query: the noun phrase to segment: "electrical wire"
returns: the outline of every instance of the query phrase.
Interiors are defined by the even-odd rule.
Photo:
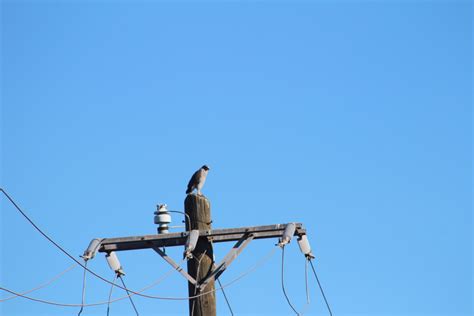
[[[132,305],[135,312],[137,316],[139,316],[139,314],[136,307],[128,290],[126,286],[122,276],[120,274],[118,277],[121,281],[123,285],[123,286],[126,290],[126,292],[129,296],[127,297],[130,299],[131,305]]]
[[[282,253],[281,270],[281,283],[283,292],[288,304],[295,313],[296,315],[300,315],[296,310],[292,304],[286,292],[284,284],[284,260],[285,248],[283,245],[282,249]]]
[[[40,229],[16,203],[2,187],[0,190],[22,215],[38,232],[56,247],[67,256],[77,264],[83,268],[96,277],[107,283],[119,288],[123,290],[127,290],[133,294],[145,297],[159,299],[167,299],[165,298],[157,297],[153,297],[138,293],[138,292],[126,289],[122,286],[115,284],[93,271],[89,269],[68,252],[61,246],[57,243],[50,237]]]
[[[275,246],[267,255],[263,257],[253,266],[228,283],[224,284],[222,287],[193,296],[187,297],[163,297],[147,295],[140,295],[149,298],[169,300],[187,300],[202,296],[216,291],[221,290],[230,286],[251,273],[262,265],[273,256],[277,248]],[[0,286],[0,290],[2,290],[21,297],[29,300],[41,303],[58,306],[69,307],[92,306],[107,305],[109,301],[95,303],[83,304],[85,305],[77,304],[72,304],[55,302],[31,297]],[[165,275],[160,279],[153,284],[146,287],[138,292],[142,292],[150,288],[163,280],[167,275]],[[110,301],[110,303],[122,300],[137,293],[129,290],[132,294],[119,298]],[[176,269],[172,269],[168,274],[169,274]],[[111,285],[114,283],[109,281]]]
[[[228,307],[231,314],[233,316],[234,314],[229,301],[225,292],[222,286],[220,279],[218,278],[217,280],[219,285],[222,289],[222,292]]]
[[[308,257],[305,256],[305,286],[306,298],[306,302],[300,313],[300,315],[304,315],[307,311],[310,305],[310,298],[308,278]]]
[[[186,213],[182,211],[170,210],[168,210],[168,212],[184,214],[186,217],[188,221],[189,229],[190,230],[192,229],[190,216]],[[194,219],[195,222],[199,222],[204,224],[209,225],[212,223],[212,220],[209,222],[202,221],[197,219]]]
[[[168,212],[173,213],[177,213],[184,214],[188,224],[189,230],[191,230],[191,221],[190,216],[186,213],[181,211],[169,210],[168,211]]]
[[[66,307],[79,307],[83,306],[87,307],[104,305],[117,302],[126,299],[130,296],[135,295],[134,293],[111,300],[105,301],[102,302],[85,304],[84,305],[80,304],[59,303],[31,297],[24,295],[0,286],[0,290],[2,290],[14,294],[17,296],[34,301],[51,305]],[[153,283],[143,288],[138,291],[140,293],[145,291],[155,286],[161,282],[173,273],[175,269],[171,269],[159,279]],[[116,277],[114,277],[112,284],[112,288],[116,287],[114,283],[115,283]]]
[[[49,280],[32,289],[29,290],[22,293],[20,294],[24,295],[36,291],[45,287],[51,284],[55,281],[61,277],[67,272],[68,272],[77,266],[75,263],[63,271],[59,273],[53,277]],[[0,299],[0,302],[3,302],[19,297],[19,295],[12,295],[12,296],[2,299]]]
[[[107,316],[109,316],[110,308],[110,306],[111,298],[114,286],[112,285],[110,289],[109,294],[107,308]],[[117,275],[116,273],[112,282],[115,283],[116,279],[117,279]]]
[[[305,284],[306,294],[307,304],[310,304],[310,298],[308,282],[308,261],[310,260],[305,258]]]
[[[83,278],[82,296],[81,303],[81,307],[79,313],[78,311],[78,316],[80,316],[83,311],[85,298],[86,282],[86,277],[87,273],[86,269],[84,269]],[[89,261],[85,261],[85,262],[84,266],[87,267],[87,262]]]
[[[232,316],[234,315],[234,314],[229,301],[223,287],[222,288],[222,284],[219,278],[217,278],[217,281],[219,285],[222,289],[222,292],[225,299],[227,305]],[[213,259],[213,267],[215,270],[217,266],[216,265]],[[211,243],[212,245],[212,242]]]
[[[0,190],[7,198],[12,204],[30,224],[44,237],[51,243],[67,256],[77,264],[83,268],[96,277],[102,280],[107,283],[112,284],[110,281],[89,269],[68,252],[61,246],[39,228],[21,209],[17,204],[2,187]],[[116,284],[114,286],[121,288],[124,290],[126,290],[120,286]]]
[[[313,271],[319,287],[325,302],[330,315],[332,316],[332,312],[329,304],[327,300],[324,292],[318,277],[316,271],[312,262],[313,261],[309,259],[309,261],[311,265]]]

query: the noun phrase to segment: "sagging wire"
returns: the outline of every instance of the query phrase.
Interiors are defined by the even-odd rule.
[[[219,285],[222,289],[222,292],[225,299],[227,305],[231,314],[231,316],[234,316],[234,314],[229,301],[225,292],[222,286],[220,279],[218,278],[217,280]]]
[[[230,313],[231,315],[232,316],[234,315],[233,311],[227,296],[225,292],[221,282],[219,278],[217,278],[217,281],[222,290],[222,293],[226,302],[227,305]],[[216,269],[215,258],[213,258],[213,268]],[[212,242],[211,240],[211,245],[213,245]]]
[[[24,295],[36,291],[45,287],[51,284],[55,281],[61,277],[67,272],[68,272],[77,266],[78,265],[74,264],[69,267],[56,275],[49,280],[32,289],[31,289],[20,294]],[[20,295],[12,295],[12,296],[2,299],[0,299],[0,302],[4,302],[12,299],[20,297]]]
[[[299,313],[300,315],[304,315],[307,311],[310,306],[310,298],[308,276],[308,265],[309,257],[305,257],[305,288],[306,298],[306,302],[304,306]]]
[[[264,264],[266,262],[273,256],[277,248],[274,246],[268,254],[264,256],[254,265],[241,274],[237,277],[231,281],[223,285],[222,287],[202,293],[197,295],[186,297],[168,297],[154,296],[141,294],[140,296],[153,299],[172,300],[188,300],[202,296],[228,287],[232,285],[248,275]],[[85,305],[78,304],[74,304],[62,303],[46,300],[36,298],[28,296],[0,286],[0,290],[2,290],[26,299],[37,302],[51,305],[67,307],[95,306],[108,304],[108,301],[95,303],[83,304]],[[153,284],[148,286],[137,292],[133,292],[129,290],[132,294],[119,298],[115,299],[109,302],[111,303],[125,299],[129,296],[135,295],[137,293],[141,293],[162,281],[162,280],[169,275],[166,275],[160,279]],[[168,274],[170,274],[176,269],[171,269]],[[113,284],[110,280],[109,283]]]
[[[7,198],[12,204],[30,224],[45,238],[51,243],[68,257],[75,262],[80,266],[96,277],[107,283],[112,284],[110,281],[89,269],[79,261],[67,251],[39,228],[29,217],[17,204],[2,187],[0,190]],[[115,283],[114,286],[121,288],[125,291],[125,289]]]
[[[104,305],[117,302],[125,299],[135,294],[131,294],[117,298],[112,300],[94,303],[84,304],[78,304],[62,303],[51,301],[36,298],[28,296],[22,294],[0,286],[0,290],[13,294],[18,297],[21,297],[33,301],[50,305],[66,307],[78,307],[85,306],[83,307],[97,306]],[[160,283],[174,272],[175,268],[171,269],[159,279],[153,283],[144,287],[137,292],[141,293],[155,286]],[[115,278],[112,283],[112,288],[115,287]],[[184,260],[180,263],[182,263],[186,260]]]
[[[78,311],[78,316],[80,316],[83,311],[84,307],[85,298],[86,284],[86,269],[88,261],[85,261],[84,266],[83,281],[82,292],[81,307],[79,313]]]
[[[305,280],[306,296],[307,304],[310,304],[310,298],[308,282],[308,262],[309,260],[305,258]]]
[[[118,277],[121,281],[123,285],[123,286],[126,290],[127,295],[128,293],[128,298],[130,299],[131,305],[132,305],[135,312],[137,316],[139,316],[139,314],[135,305],[132,299],[132,294],[131,296],[127,288],[123,279],[122,274],[119,274],[118,272]]]
[[[299,316],[300,315],[291,302],[286,292],[284,282],[284,268],[285,248],[284,246],[280,249],[282,249],[281,271],[281,284],[284,295],[288,303],[288,304],[294,312],[295,314]]]
[[[328,310],[330,316],[332,316],[332,312],[330,306],[326,297],[323,289],[320,282],[313,264],[311,259],[308,259],[308,260],[310,263],[315,277],[322,295]]]
[[[107,316],[109,316],[110,308],[111,298],[114,286],[112,285],[110,289],[109,294],[107,306]],[[117,276],[116,273],[112,282],[112,283],[116,283],[115,282],[117,278]]]

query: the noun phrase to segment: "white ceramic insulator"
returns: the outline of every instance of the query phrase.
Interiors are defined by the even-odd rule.
[[[110,268],[115,272],[120,271],[122,268],[117,256],[115,252],[111,252],[106,255],[106,258]]]
[[[158,213],[158,215],[155,215],[154,220],[155,224],[167,224],[171,223],[171,215],[168,213]]]
[[[304,255],[310,255],[311,253],[311,247],[308,240],[307,235],[303,235],[297,239],[299,247],[301,251]]]

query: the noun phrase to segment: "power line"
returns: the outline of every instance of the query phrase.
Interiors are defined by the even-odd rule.
[[[288,303],[288,304],[295,313],[296,315],[300,315],[296,310],[292,304],[286,292],[284,284],[284,260],[285,248],[283,245],[282,249],[282,253],[281,270],[281,284],[284,295]]]
[[[113,283],[99,275],[93,271],[89,269],[75,258],[61,246],[45,233],[29,218],[9,195],[2,187],[0,190],[14,206],[33,227],[44,237],[62,252],[80,266],[86,270],[93,275],[107,283],[111,284]],[[124,290],[126,290],[122,286],[115,284],[113,285],[116,286]]]
[[[306,296],[307,304],[310,304],[310,298],[308,282],[308,261],[305,257],[305,282]]]
[[[332,316],[332,312],[329,304],[327,300],[324,292],[318,277],[316,271],[312,262],[312,260],[309,260],[310,263],[316,279],[321,292],[325,302],[330,315]]]
[[[217,280],[219,285],[222,289],[222,292],[225,299],[227,305],[232,316],[234,315],[234,314],[229,301],[225,292],[222,286],[220,279],[219,278]]]
[[[306,256],[305,259],[305,283],[306,299],[306,303],[304,306],[301,310],[300,314],[303,315],[305,314],[310,305],[310,295],[309,291],[308,274],[308,260]]]
[[[131,295],[128,296],[128,297],[135,312],[137,316],[139,316],[139,314],[135,305],[132,299]],[[129,291],[128,291],[122,276],[119,273],[118,277],[121,281],[123,285],[123,286],[126,290],[126,293],[129,294]]]
[[[110,289],[108,300],[107,309],[107,316],[109,316],[110,309],[110,305],[112,293],[114,286],[112,285]],[[112,282],[115,283],[117,276],[117,275],[116,273]]]
[[[16,297],[20,297],[37,302],[52,305],[66,307],[78,307],[85,306],[83,307],[97,306],[104,305],[117,302],[125,299],[135,294],[131,294],[124,296],[111,300],[109,296],[109,301],[97,302],[99,303],[79,304],[63,303],[50,301],[31,297],[0,286],[0,290],[2,290],[10,293],[15,294]],[[145,291],[155,286],[161,282],[169,276],[176,269],[171,269],[155,282],[145,287],[138,291],[140,293]],[[115,276],[112,282],[112,289],[115,285],[116,276]],[[111,296],[111,291],[110,294]]]
[[[176,269],[172,269],[165,275],[160,279],[153,284],[146,287],[137,292],[132,292],[130,289],[131,294],[113,300],[102,302],[86,304],[78,304],[62,303],[41,299],[30,297],[6,288],[0,286],[0,290],[2,290],[21,297],[29,300],[41,303],[58,306],[67,307],[95,306],[104,305],[122,300],[128,298],[128,297],[144,291],[159,283]],[[147,295],[141,294],[140,296],[157,299],[170,300],[187,300],[199,297],[216,291],[221,290],[230,286],[246,276],[251,273],[262,265],[273,256],[277,248],[275,246],[268,254],[263,257],[253,266],[228,283],[225,284],[221,287],[214,290],[201,293],[200,294],[188,297],[164,297]],[[113,282],[108,281],[113,285]]]
[[[45,282],[30,290],[26,291],[22,293],[21,294],[25,295],[32,292],[36,291],[49,285],[61,277],[67,272],[71,270],[77,266],[78,265],[74,264],[72,265],[63,271],[62,271],[53,277],[49,280]],[[19,297],[19,295],[12,295],[12,296],[2,299],[0,299],[0,302],[3,302]]]
[[[83,310],[84,306],[85,297],[86,285],[86,269],[84,269],[83,274],[83,283],[82,290],[81,303],[81,307],[79,313],[78,311],[78,316],[80,316]],[[87,265],[88,261],[85,261],[85,268]]]

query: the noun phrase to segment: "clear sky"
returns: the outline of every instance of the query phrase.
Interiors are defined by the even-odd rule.
[[[472,236],[472,3],[460,1],[405,1],[220,1],[193,2],[131,1],[2,1],[1,115],[1,184],[45,231],[74,255],[80,256],[92,238],[154,234],[153,213],[156,203],[167,203],[171,209],[182,210],[187,182],[194,171],[205,163],[212,167],[203,191],[212,203],[213,228],[224,228],[293,222],[304,222],[316,257],[316,267],[335,315],[473,315]],[[73,264],[39,234],[1,197],[1,286],[22,292],[32,288]],[[262,267],[226,290],[236,315],[292,315],[280,288],[280,250]],[[151,250],[119,253],[128,287],[139,290],[170,270],[167,264]],[[305,306],[304,259],[294,241],[286,248],[286,288],[297,310]],[[82,270],[77,267],[48,288],[29,294],[34,297],[66,303],[80,303]],[[0,304],[1,315],[76,315],[79,309],[50,306],[17,298]],[[274,247],[276,240],[254,241],[221,277],[225,284],[251,266]],[[186,302],[134,298],[141,315],[186,315],[188,306]],[[165,296],[187,296],[187,284],[177,273],[146,293]],[[88,275],[86,302],[106,301],[110,286]],[[328,315],[313,277],[309,279],[311,302],[307,315]],[[113,275],[100,253],[88,266],[112,280]],[[112,305],[110,315],[133,315],[130,305],[127,299]],[[84,308],[83,315],[106,315],[106,306]],[[220,292],[217,296],[218,315],[229,314]],[[217,246],[216,259],[222,258],[231,244]],[[167,250],[178,261],[182,248]],[[181,224],[182,216],[175,216],[175,225]]]

